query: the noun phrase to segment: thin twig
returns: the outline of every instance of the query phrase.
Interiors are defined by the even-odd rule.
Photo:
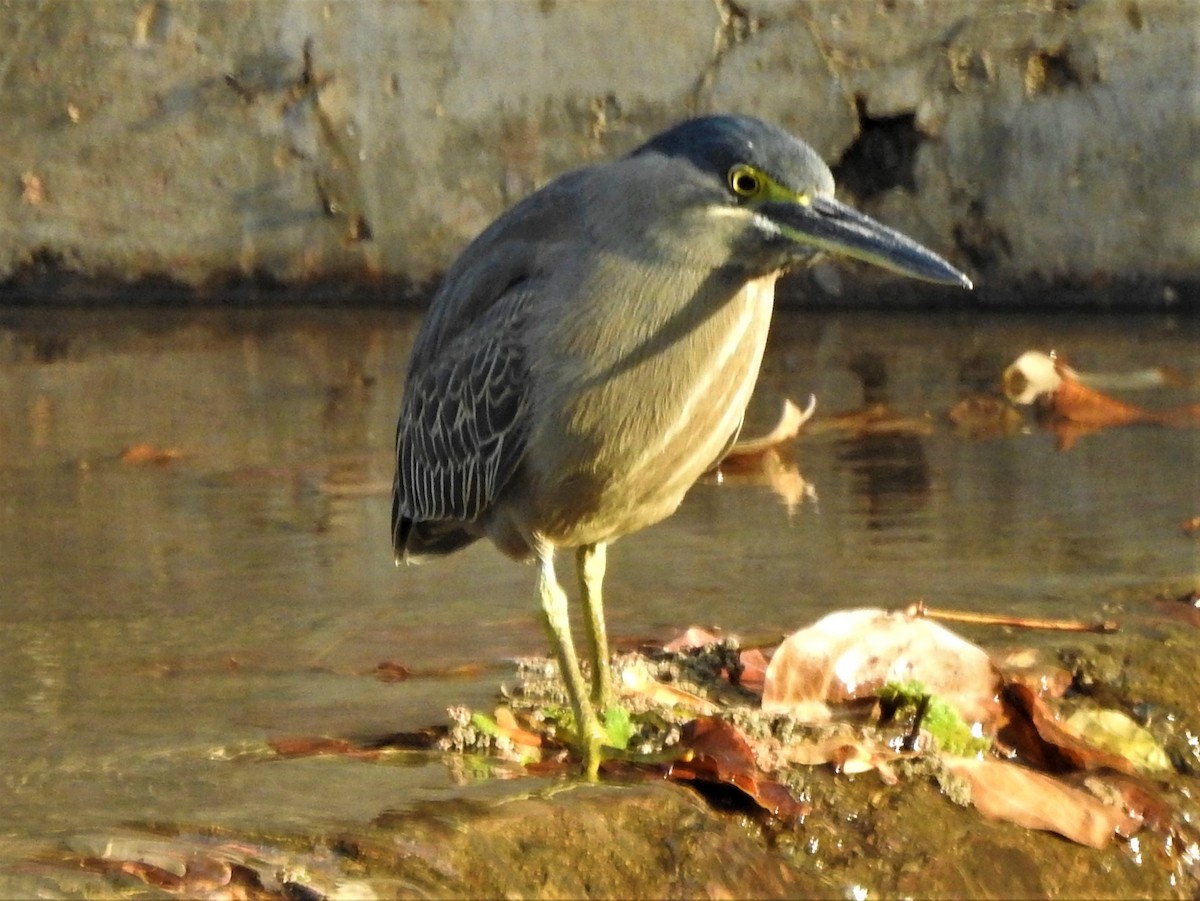
[[[930,608],[924,601],[918,601],[908,606],[905,611],[909,616],[922,617],[944,621],[986,625],[1010,626],[1020,628],[1058,631],[1085,632],[1105,634],[1118,631],[1118,624],[1108,620],[1089,623],[1085,621],[1016,616]]]

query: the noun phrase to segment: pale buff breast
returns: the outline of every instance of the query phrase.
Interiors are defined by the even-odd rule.
[[[696,479],[716,462],[736,436],[757,378],[772,313],[776,273],[749,283],[688,332],[666,343],[659,351],[626,367],[613,366],[612,377],[602,380],[575,405],[579,412],[556,438],[553,478],[542,480],[527,472],[521,475],[521,530],[559,546],[576,546],[610,540],[659,521],[672,514]]]

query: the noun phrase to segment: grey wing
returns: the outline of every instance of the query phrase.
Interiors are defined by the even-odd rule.
[[[392,528],[396,553],[405,555],[408,535],[415,524],[445,521],[468,524],[477,520],[511,478],[523,454],[529,431],[528,398],[528,371],[520,335],[523,318],[524,297],[509,295],[471,328],[455,337],[448,347],[441,348],[409,375],[397,429]],[[468,543],[469,537],[446,549]]]

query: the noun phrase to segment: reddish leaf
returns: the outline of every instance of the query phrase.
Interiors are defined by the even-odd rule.
[[[482,664],[471,663],[445,667],[413,668],[395,661],[382,661],[371,672],[379,680],[385,682],[402,682],[414,678],[457,679],[462,678],[467,679],[474,678],[486,670]]]
[[[990,652],[991,658],[1006,684],[1019,683],[1037,695],[1052,698],[1062,697],[1071,686],[1073,678],[1070,672],[1059,664],[1046,662],[1035,650],[1028,648],[1020,648]]]
[[[736,727],[716,717],[703,717],[685,724],[680,745],[691,752],[690,759],[669,764],[666,771],[667,778],[731,785],[744,793],[763,809],[782,819],[795,819],[809,813],[809,806],[797,800],[786,787],[767,776],[758,766],[749,742]]]
[[[321,737],[284,737],[268,739],[268,745],[281,757],[297,757],[327,755],[336,755],[367,759],[377,759],[380,755],[380,749],[361,746],[344,739]]]
[[[1200,627],[1200,588],[1189,592],[1175,599],[1157,598],[1151,601],[1151,607],[1157,616],[1169,621]]]
[[[147,443],[137,443],[124,448],[120,455],[120,460],[125,463],[134,464],[144,464],[165,465],[176,461],[184,456],[183,451],[177,448],[163,448]]]
[[[377,679],[384,682],[399,682],[406,681],[414,675],[413,670],[405,665],[391,661],[385,661],[378,663],[374,671]]]
[[[1036,402],[1041,410],[1050,415],[1050,424],[1058,438],[1059,449],[1068,450],[1081,436],[1098,429],[1137,423],[1150,423],[1174,426],[1200,426],[1200,403],[1162,411],[1150,411],[1122,401],[1103,393],[1085,382],[1099,383],[1101,376],[1086,376],[1077,372],[1057,357],[1036,351],[1027,351],[1005,370],[1003,380],[1005,392],[1014,403],[1028,404]],[[1170,383],[1160,370],[1156,377],[1158,383]]]
[[[1134,765],[1124,757],[1094,746],[1062,722],[1046,700],[1028,685],[1015,682],[1006,685],[1004,695],[1011,713],[1009,720],[998,736],[1003,742],[1015,748],[1022,758],[1041,769],[1058,772],[1107,768],[1124,773],[1135,773]]]
[[[1118,400],[1086,386],[1072,377],[1065,377],[1053,395],[1052,410],[1058,417],[1078,425],[1099,428],[1123,425],[1140,422],[1156,422],[1161,420],[1157,414]]]
[[[769,448],[757,454],[728,458],[721,463],[718,472],[719,484],[766,487],[772,490],[792,513],[804,500],[815,497],[813,486],[804,478],[795,462],[784,459],[777,448]]]
[[[515,744],[530,747],[542,747],[542,737],[521,725],[510,708],[501,706],[495,709],[494,721],[498,731]]]
[[[836,414],[825,420],[817,420],[812,427],[813,432],[828,431],[847,433],[854,437],[890,435],[917,436],[929,435],[934,431],[931,418],[904,416],[883,403],[874,403],[861,408]]]
[[[741,652],[739,656],[740,670],[736,682],[740,687],[760,695],[762,695],[766,673],[769,663],[769,659],[760,648],[751,648]]]

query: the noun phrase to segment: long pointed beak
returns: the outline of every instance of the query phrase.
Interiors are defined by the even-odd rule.
[[[940,256],[899,232],[831,198],[815,197],[804,203],[771,201],[760,205],[757,210],[769,219],[788,237],[797,243],[871,263],[902,275],[935,283],[959,285],[968,289],[973,287],[970,279]]]

